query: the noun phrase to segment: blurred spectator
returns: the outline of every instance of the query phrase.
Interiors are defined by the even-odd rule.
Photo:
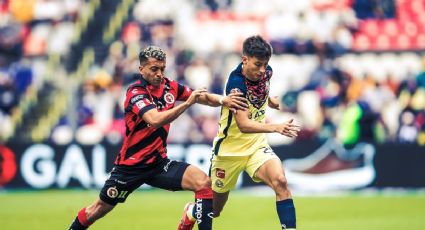
[[[18,103],[19,99],[19,95],[13,83],[13,81],[5,77],[0,77],[0,112],[6,114],[11,114],[12,110]]]
[[[3,27],[0,27],[0,67],[5,67],[10,65],[14,62],[19,61],[22,56],[22,27],[21,25],[14,23],[10,23]]]
[[[356,13],[356,16],[361,19],[374,18],[394,18],[395,16],[395,1],[393,0],[354,0],[353,3],[353,7]]]
[[[415,5],[409,2],[404,5],[392,0],[318,1],[302,0],[298,1],[280,0],[271,0],[266,4],[259,0],[207,0],[194,3],[187,0],[148,0],[136,2],[132,13],[128,15],[116,40],[110,44],[105,61],[99,61],[96,54],[96,65],[90,66],[86,78],[78,84],[79,91],[76,121],[59,122],[53,132],[58,142],[65,143],[73,138],[88,143],[94,143],[106,139],[115,143],[120,141],[125,132],[122,128],[122,99],[126,85],[133,81],[138,64],[137,54],[142,47],[153,44],[166,48],[169,77],[194,88],[206,87],[209,91],[220,94],[229,70],[239,59],[240,43],[244,36],[259,33],[268,37],[275,51],[271,60],[275,69],[271,90],[284,104],[282,111],[272,111],[270,121],[289,116],[296,116],[304,126],[299,138],[324,140],[338,136],[347,144],[353,144],[359,141],[396,141],[404,143],[425,143],[425,57],[415,49],[425,35],[421,28],[419,8],[414,12],[404,8]],[[71,45],[80,13],[89,10],[92,5],[82,0],[16,0],[0,2],[0,66],[2,74],[0,87],[1,127],[11,126],[10,114],[25,95],[30,85],[42,87],[46,78],[46,59],[58,56],[61,62],[72,52]],[[188,113],[176,121],[170,133],[170,142],[210,142],[215,135],[219,111],[194,106]],[[403,24],[407,27],[395,27],[397,37],[382,38],[392,34],[374,25],[386,25],[385,18],[391,18],[394,25]],[[49,69],[53,74],[59,89],[63,83],[56,73],[66,72],[64,66],[59,65]],[[389,52],[381,53],[372,52],[384,41]],[[412,50],[396,50],[401,36],[407,45],[402,47]],[[271,137],[274,144],[287,143],[280,138]],[[362,44],[369,49],[358,50],[359,40]],[[76,124],[76,130],[71,130],[67,123]],[[159,9],[158,4],[168,6]],[[399,18],[395,18],[396,6]]]
[[[415,115],[413,110],[409,108],[405,108],[401,113],[399,119],[399,124],[400,122],[399,128],[397,134],[397,141],[400,143],[415,143],[417,137],[419,133],[419,129],[415,124]]]
[[[204,88],[208,88],[211,83],[212,79],[212,75],[211,70],[201,58],[197,57],[192,62],[186,69],[185,72],[185,77],[190,86],[194,89]]]

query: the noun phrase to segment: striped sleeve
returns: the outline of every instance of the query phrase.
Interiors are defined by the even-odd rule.
[[[128,104],[126,108],[126,112],[132,112],[139,115],[139,116],[143,116],[144,113],[151,109],[155,109],[156,107],[154,103],[149,99],[149,95],[141,90],[139,91],[141,92],[136,91],[136,94],[134,91],[127,94],[127,97],[130,97]]]

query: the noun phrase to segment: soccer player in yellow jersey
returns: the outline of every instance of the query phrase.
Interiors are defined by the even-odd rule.
[[[210,173],[214,195],[213,204],[215,217],[219,216],[228,198],[230,190],[234,189],[238,178],[242,171],[246,171],[255,182],[263,182],[272,188],[276,195],[276,206],[282,229],[296,229],[295,207],[288,187],[281,160],[275,154],[268,144],[264,133],[271,133],[275,132],[288,137],[296,137],[300,127],[294,124],[292,120],[279,124],[265,124],[265,111],[267,106],[279,110],[279,104],[277,99],[269,96],[270,79],[272,75],[272,68],[268,65],[272,52],[271,46],[261,36],[253,36],[246,39],[243,44],[243,52],[242,61],[230,75],[225,88],[226,96],[232,92],[241,92],[248,99],[249,109],[245,110],[237,110],[235,114],[223,105],[221,112],[219,132],[214,141],[212,163]]]

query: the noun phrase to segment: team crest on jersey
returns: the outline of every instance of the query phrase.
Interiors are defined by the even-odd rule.
[[[224,179],[225,177],[225,170],[223,169],[217,168],[216,171],[216,177],[219,178]]]
[[[164,100],[165,100],[167,104],[171,104],[174,103],[175,99],[173,95],[170,93],[166,93],[164,96]]]
[[[220,188],[222,188],[224,185],[224,183],[220,180],[216,180],[215,185]]]
[[[118,195],[118,189],[117,191],[116,187],[110,187],[109,189],[108,187],[107,193],[108,197],[112,198],[116,198]]]

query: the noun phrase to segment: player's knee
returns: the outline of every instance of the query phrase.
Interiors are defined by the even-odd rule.
[[[202,180],[200,180],[196,183],[195,190],[195,198],[200,199],[213,199],[213,192],[211,188],[211,186],[210,179],[206,176],[207,177]]]
[[[284,175],[280,175],[278,176],[274,179],[272,183],[273,185],[273,187],[275,191],[280,190],[287,190],[287,188],[288,186],[286,177]]]
[[[198,191],[206,188],[210,188],[211,186],[211,181],[209,177],[205,174],[203,175],[196,180],[195,185],[195,190]]]

